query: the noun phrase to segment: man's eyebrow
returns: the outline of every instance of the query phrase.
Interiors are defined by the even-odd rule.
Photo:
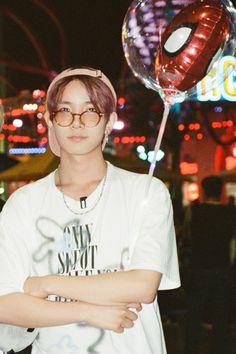
[[[73,102],[69,101],[62,101],[58,102],[58,104],[73,104]],[[90,101],[87,101],[83,102],[83,104],[92,104],[92,102]]]
[[[72,102],[68,101],[59,101],[58,104],[72,104]]]

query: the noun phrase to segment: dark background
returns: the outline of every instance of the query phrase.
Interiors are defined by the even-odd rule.
[[[6,88],[6,95],[12,95],[17,94],[19,90],[40,88],[46,89],[52,77],[45,74],[51,71],[60,72],[64,67],[79,65],[86,65],[99,68],[109,76],[115,87],[125,62],[121,38],[122,25],[125,15],[132,1],[128,0],[69,0],[65,1],[59,0],[0,0],[0,75],[7,79]],[[44,68],[33,45],[29,40],[29,36],[33,37],[45,62]],[[45,75],[39,75],[35,72],[29,72],[29,66],[38,69],[43,69]],[[172,0],[165,0],[170,4]],[[231,2],[236,5],[236,0]],[[1,66],[4,62],[6,66]],[[28,38],[26,33],[28,31]]]
[[[65,67],[77,65],[86,65],[99,68],[105,72],[115,84],[118,79],[124,59],[121,38],[121,30],[124,17],[131,2],[130,0],[76,0],[58,1],[48,0],[43,1],[37,0],[0,0],[0,58],[8,63],[5,72],[7,78],[16,89],[25,89],[46,88],[49,81],[48,77],[25,72],[25,68],[30,65],[39,69],[42,65],[33,46],[20,26],[19,21],[25,26],[31,35],[35,37],[37,45],[41,47],[41,54],[47,62],[46,70],[54,70],[58,72]],[[56,17],[64,33],[64,42],[57,28],[51,14]],[[22,66],[21,70],[8,66],[11,60]],[[9,85],[7,89],[10,94],[14,92]]]

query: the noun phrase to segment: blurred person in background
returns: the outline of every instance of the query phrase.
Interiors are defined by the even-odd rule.
[[[223,183],[219,177],[215,176],[209,176],[202,180],[203,203],[193,204],[186,211],[184,228],[185,232],[185,237],[189,241],[191,252],[190,258],[189,283],[187,287],[187,298],[188,308],[186,326],[186,337],[185,354],[198,354],[201,341],[202,324],[204,316],[204,307],[209,304],[212,308],[211,315],[212,331],[211,354],[227,354],[227,332],[229,316],[229,305],[231,281],[231,267],[230,252],[231,244],[236,226],[236,214],[235,207],[221,204],[221,199]]]

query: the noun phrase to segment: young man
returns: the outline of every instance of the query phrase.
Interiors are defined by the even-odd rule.
[[[1,215],[0,228],[1,249],[0,262],[0,289],[5,305],[1,322],[18,326],[36,328],[38,334],[33,344],[32,354],[76,353],[125,354],[149,353],[162,354],[166,353],[156,296],[157,290],[179,287],[179,275],[170,197],[163,183],[156,179],[152,180],[148,196],[145,195],[147,176],[124,171],[103,160],[102,149],[116,119],[116,95],[110,82],[105,75],[98,70],[88,68],[67,69],[54,79],[48,90],[45,118],[49,129],[49,143],[53,152],[60,157],[60,167],[45,178],[17,190],[9,199]]]

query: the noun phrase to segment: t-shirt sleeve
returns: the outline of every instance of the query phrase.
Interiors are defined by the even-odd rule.
[[[28,208],[25,207],[26,202],[19,192],[9,198],[0,215],[0,295],[7,294],[13,292],[22,292],[25,279],[30,275],[31,264],[31,260],[29,248],[29,228],[28,224],[30,217]]]
[[[129,269],[137,269],[154,270],[160,272],[162,276],[159,290],[173,289],[180,286],[180,282],[177,251],[175,232],[173,220],[173,211],[169,193],[166,187],[162,182],[153,177],[148,196],[143,199],[140,208],[136,207],[141,211],[136,213],[137,217],[136,218],[135,225],[137,225],[136,238],[131,255]]]
[[[22,292],[25,279],[30,275],[30,261],[29,246],[27,242],[28,231],[27,233],[26,221],[29,217],[29,211],[24,209],[24,204],[18,192],[16,195],[9,198],[0,215],[0,302],[1,300],[1,295],[5,295],[14,292]],[[31,344],[37,335],[37,330],[29,332],[27,328],[22,328],[15,326],[4,324],[0,324],[0,350],[6,352],[13,349],[16,352],[25,348]],[[1,314],[0,316],[0,323],[1,321]]]

